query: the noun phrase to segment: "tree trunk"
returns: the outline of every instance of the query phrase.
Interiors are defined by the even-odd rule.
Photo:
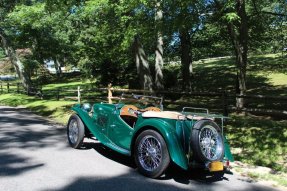
[[[23,86],[26,88],[28,88],[30,84],[30,81],[27,74],[26,74],[24,70],[24,66],[22,62],[20,60],[15,51],[10,45],[7,38],[6,37],[3,30],[0,29],[0,37],[2,46],[5,52],[6,56],[8,56],[13,66],[14,66],[17,73],[22,82]]]
[[[245,0],[237,0],[236,5],[236,9],[237,13],[240,18],[240,21],[237,27],[232,24],[228,25],[229,32],[234,48],[236,57],[237,75],[236,86],[237,88],[236,93],[240,96],[244,96],[246,93],[246,72],[247,64],[248,42],[248,34],[247,17],[245,7]],[[244,98],[240,97],[236,99],[236,105],[239,110],[242,110],[244,107]]]
[[[181,61],[182,67],[181,65],[182,75],[182,89],[185,90],[190,90],[191,86],[190,79],[190,73],[192,73],[192,59],[191,50],[190,35],[187,29],[184,28],[180,30],[180,34],[181,50]]]
[[[133,48],[134,50],[136,64],[137,72],[139,76],[140,82],[140,84],[142,88],[143,89],[152,91],[153,90],[152,85],[152,79],[150,71],[148,62],[147,57],[140,41],[138,36],[135,37]]]
[[[54,60],[55,68],[57,77],[60,78],[62,75],[61,65],[58,59],[55,57]]]
[[[157,26],[157,45],[155,53],[155,88],[158,90],[160,90],[164,88],[163,81],[163,76],[162,69],[164,64],[163,59],[163,41],[162,30],[162,26],[163,12],[161,6],[162,3],[161,0],[157,0],[159,1],[156,4],[156,12],[155,21]]]

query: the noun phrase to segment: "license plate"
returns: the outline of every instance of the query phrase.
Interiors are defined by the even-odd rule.
[[[210,172],[221,171],[223,171],[224,167],[223,168],[223,163],[219,161],[214,161],[209,164],[209,168]]]

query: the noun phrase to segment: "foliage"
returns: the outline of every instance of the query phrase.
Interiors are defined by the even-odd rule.
[[[287,125],[286,121],[273,121],[266,119],[257,119],[252,117],[248,117],[232,116],[232,120],[230,120],[226,128],[229,140],[233,149],[236,150],[236,148],[240,148],[240,152],[235,155],[236,160],[240,160],[240,161],[261,166],[266,166],[278,171],[282,171],[287,172],[286,160],[287,148],[286,142],[287,138]]]
[[[0,47],[0,59],[5,58],[5,56],[4,52]]]
[[[191,50],[189,50],[193,60],[209,57],[234,55],[233,50],[228,37],[226,23],[239,23],[239,18],[235,10],[235,3],[228,0],[222,8],[218,8],[216,3],[222,1],[189,1],[185,0],[177,1],[162,1],[163,19],[161,24],[155,21],[156,6],[157,1],[133,0],[87,0],[83,1],[69,0],[64,2],[56,0],[46,0],[42,1],[1,1],[2,16],[0,20],[6,32],[16,48],[30,48],[33,53],[33,60],[41,64],[45,60],[51,60],[58,61],[61,66],[77,66],[90,78],[96,78],[100,84],[105,85],[111,82],[116,85],[128,85],[130,81],[140,80],[136,76],[136,69],[131,47],[135,36],[139,35],[152,70],[151,72],[154,76],[154,52],[156,45],[157,32],[162,31],[164,43],[164,61],[177,60],[181,54],[181,42],[179,36],[181,30],[187,30],[190,36]],[[286,9],[286,4],[280,1],[271,3],[267,0],[261,3],[248,1],[246,8],[249,18],[249,47],[252,53],[280,52],[286,39],[286,17],[282,15],[275,15],[265,14],[265,12],[271,12],[283,14]],[[164,79],[169,79],[164,76],[170,74],[163,72]],[[183,75],[181,70],[179,76]]]

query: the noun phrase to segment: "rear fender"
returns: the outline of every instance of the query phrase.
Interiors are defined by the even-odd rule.
[[[230,147],[228,143],[228,141],[226,137],[224,135],[224,147],[225,151],[224,158],[232,162],[234,162],[234,158],[231,152]]]
[[[188,161],[183,148],[180,141],[177,136],[176,133],[175,127],[165,121],[158,118],[149,118],[151,119],[146,119],[141,122],[141,123],[137,124],[135,130],[132,143],[131,146],[133,146],[136,138],[142,131],[149,129],[153,129],[159,132],[163,137],[167,145],[170,157],[172,161],[180,167],[186,170],[188,169]]]

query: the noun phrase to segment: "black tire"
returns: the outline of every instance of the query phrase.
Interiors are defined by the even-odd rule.
[[[140,133],[135,142],[134,151],[135,162],[138,168],[138,171],[142,174],[148,177],[152,178],[156,178],[162,175],[169,165],[170,163],[170,158],[166,143],[162,136],[157,132],[153,130],[147,130]],[[148,142],[147,141],[152,143],[153,146],[147,147],[143,144]],[[150,149],[148,152],[148,148]]]
[[[74,114],[73,114],[69,119],[67,126],[67,133],[68,141],[71,147],[78,149],[82,146],[84,138],[85,132],[85,127],[82,121],[78,115]]]
[[[223,137],[220,129],[216,123],[210,120],[201,120],[196,123],[192,129],[190,142],[193,154],[193,158],[199,162],[204,162],[216,161],[220,161],[223,159],[224,155],[224,146]],[[204,153],[205,148],[204,144],[209,145],[213,144],[215,148],[215,150],[214,154],[210,154]],[[211,137],[215,138],[213,139],[206,139],[206,141],[201,137],[204,137],[204,133],[209,133],[208,132],[215,135]],[[199,144],[201,140],[202,144]]]

